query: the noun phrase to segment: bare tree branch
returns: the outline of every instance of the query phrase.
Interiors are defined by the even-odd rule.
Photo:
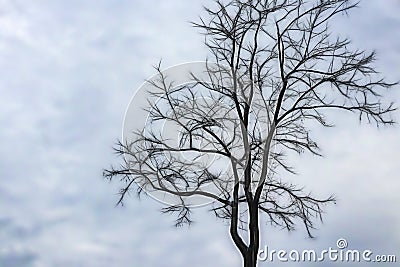
[[[175,197],[176,201],[168,204],[162,211],[177,214],[176,225],[191,224],[191,197],[202,197],[214,201],[212,210],[216,216],[229,222],[231,238],[244,258],[244,266],[256,267],[260,233],[259,224],[261,215],[273,225],[293,231],[297,223],[303,224],[310,238],[315,219],[322,219],[324,206],[335,201],[333,196],[318,199],[295,185],[283,182],[281,169],[295,174],[295,169],[284,159],[287,152],[308,153],[321,156],[318,144],[312,139],[309,127],[313,123],[326,127],[331,127],[326,110],[344,111],[358,114],[360,120],[376,124],[376,126],[393,124],[392,114],[396,109],[393,103],[387,103],[384,99],[385,92],[397,85],[384,80],[374,66],[376,53],[350,49],[350,40],[334,37],[328,24],[332,19],[357,7],[358,3],[350,0],[242,0],[221,1],[217,0],[214,8],[205,8],[205,15],[191,25],[202,31],[212,59],[219,67],[207,66],[207,82],[193,73],[189,74],[192,84],[176,85],[166,77],[160,65],[156,66],[157,78],[149,81],[152,88],[148,93],[159,101],[149,101],[148,110],[149,126],[135,132],[135,141],[121,140],[115,150],[125,161],[120,167],[104,170],[104,177],[111,180],[118,176],[123,184],[118,203],[122,203],[133,187],[140,194],[144,192],[158,192]],[[178,142],[171,142],[157,124],[163,124],[176,129]],[[208,165],[206,158],[212,156],[217,160]],[[207,185],[212,185],[218,190],[211,192],[207,191]],[[189,152],[191,159],[184,158]],[[218,160],[225,160],[223,165]]]

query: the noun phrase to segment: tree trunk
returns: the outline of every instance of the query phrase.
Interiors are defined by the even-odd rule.
[[[250,217],[249,226],[250,240],[249,245],[247,249],[247,252],[244,258],[244,267],[256,267],[257,265],[257,258],[259,246],[259,216],[257,206],[253,204],[255,203],[250,203],[249,206],[249,213]]]
[[[255,254],[254,251],[249,251],[245,257],[244,258],[244,267],[256,267],[257,265],[257,251]]]

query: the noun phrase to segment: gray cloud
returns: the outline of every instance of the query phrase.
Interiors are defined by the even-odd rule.
[[[227,228],[204,211],[195,210],[196,224],[188,230],[171,228],[174,218],[161,215],[158,211],[162,206],[149,198],[138,201],[133,197],[124,208],[114,208],[118,184],[103,182],[100,170],[115,160],[110,147],[120,135],[124,111],[132,94],[145,78],[153,74],[151,66],[161,58],[165,67],[187,61],[204,59],[206,52],[202,44],[202,37],[186,23],[200,15],[202,1],[119,1],[115,4],[108,1],[43,1],[32,3],[24,1],[2,1],[0,13],[0,121],[1,125],[0,168],[0,266],[176,266],[229,266],[240,265],[240,258],[229,237]],[[324,248],[333,244],[338,237],[346,237],[351,245],[358,248],[370,247],[382,253],[397,252],[400,244],[399,214],[395,212],[399,188],[397,162],[399,148],[398,127],[378,131],[368,126],[357,127],[357,121],[344,115],[332,114],[334,120],[338,120],[338,127],[332,130],[315,129],[314,133],[324,149],[326,158],[318,159],[306,156],[293,158],[301,175],[289,178],[322,195],[334,193],[340,198],[337,206],[328,208],[325,224],[318,225],[317,238],[312,240],[307,239],[303,230],[290,234],[266,226],[263,242],[277,247]],[[399,79],[400,43],[398,39],[400,26],[398,0],[388,0],[384,3],[376,1],[362,1],[360,9],[353,12],[352,16],[338,20],[332,29],[352,37],[355,46],[378,49],[378,67],[391,79]],[[398,101],[400,95],[396,91],[393,95]],[[340,265],[327,263],[322,266],[336,266]]]

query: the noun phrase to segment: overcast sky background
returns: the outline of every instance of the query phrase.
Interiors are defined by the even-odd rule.
[[[93,267],[112,266],[223,266],[240,266],[241,260],[228,235],[228,229],[211,214],[200,210],[195,210],[196,223],[189,228],[173,229],[174,217],[160,214],[161,205],[148,197],[138,201],[134,196],[122,207],[115,208],[117,184],[109,184],[102,179],[102,169],[117,161],[110,148],[121,135],[123,115],[130,98],[143,81],[153,74],[152,66],[162,58],[164,67],[189,61],[204,60],[207,53],[202,43],[204,39],[187,23],[201,14],[201,6],[208,2],[176,0],[164,1],[149,0],[123,1],[0,0],[0,266],[24,267],[77,266]],[[271,249],[326,249],[334,246],[339,237],[347,238],[350,249],[370,249],[379,254],[396,254],[400,257],[400,183],[399,176],[400,126],[377,130],[369,125],[359,125],[356,116],[335,114],[336,129],[315,129],[314,133],[323,149],[325,159],[304,156],[295,159],[299,176],[290,178],[322,197],[334,192],[339,200],[337,205],[328,208],[324,224],[318,224],[314,239],[308,239],[304,230],[291,233],[264,226],[262,245],[269,244]],[[379,59],[376,65],[390,81],[400,80],[400,0],[364,1],[349,18],[343,16],[333,24],[332,30],[352,38],[355,47],[377,50]],[[389,96],[400,104],[400,87]],[[345,264],[327,262],[318,266],[350,266]]]

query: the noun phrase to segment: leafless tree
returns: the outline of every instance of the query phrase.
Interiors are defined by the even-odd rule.
[[[115,149],[125,160],[120,167],[105,170],[104,177],[112,179],[118,175],[124,183],[119,202],[123,201],[128,192],[133,189],[140,193],[147,190],[160,191],[173,196],[177,201],[167,204],[163,212],[177,212],[176,225],[190,223],[191,197],[208,198],[213,201],[212,210],[216,216],[229,222],[232,240],[242,255],[244,267],[256,266],[260,240],[260,215],[272,224],[293,230],[296,223],[303,224],[309,235],[316,219],[320,219],[324,205],[335,201],[333,196],[321,199],[314,197],[295,185],[284,181],[282,177],[283,170],[294,172],[292,166],[284,159],[288,152],[320,154],[318,145],[310,136],[309,127],[315,122],[325,127],[333,126],[326,120],[326,110],[341,110],[357,114],[360,120],[379,125],[392,124],[391,114],[395,109],[392,103],[385,103],[382,98],[383,93],[396,84],[386,82],[374,68],[375,53],[351,49],[349,39],[333,36],[328,24],[336,15],[345,14],[358,4],[348,0],[250,0],[244,1],[232,0],[228,1],[215,1],[213,7],[205,9],[205,15],[192,25],[200,29],[205,37],[205,43],[211,53],[209,60],[217,63],[207,65],[208,82],[191,73],[192,83],[177,86],[165,76],[160,66],[156,67],[158,78],[151,81],[152,89],[149,93],[160,100],[155,103],[148,103],[149,125],[144,129],[137,129],[135,141],[122,140]],[[160,122],[176,125],[179,129],[178,142],[169,142],[159,127],[152,127]],[[206,189],[210,183],[214,188],[211,192]],[[190,152],[190,158],[183,155]]]

